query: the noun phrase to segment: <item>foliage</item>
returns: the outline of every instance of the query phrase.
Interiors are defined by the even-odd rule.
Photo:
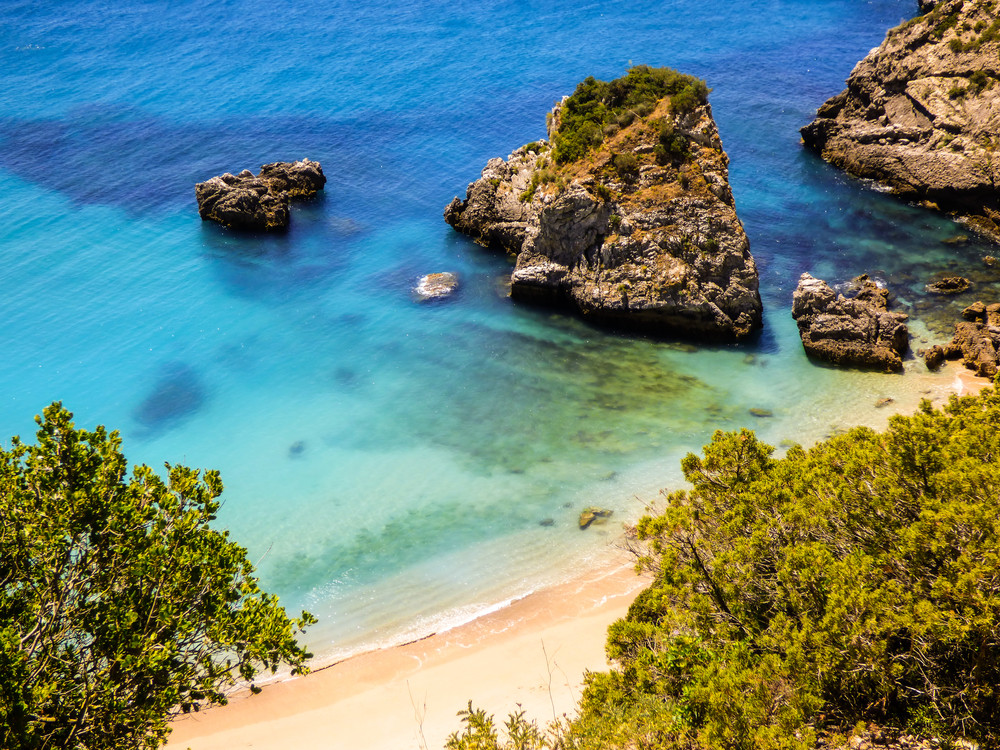
[[[638,175],[639,169],[638,159],[634,153],[629,152],[614,155],[612,162],[613,166],[619,177],[625,180],[632,180]]]
[[[55,402],[38,418],[37,444],[27,445],[14,437],[10,450],[0,450],[0,745],[7,750],[58,748],[95,750],[157,747],[169,731],[167,721],[174,712],[194,710],[203,702],[226,703],[223,690],[238,679],[252,681],[261,668],[274,671],[283,663],[302,673],[308,655],[296,642],[294,633],[315,620],[307,613],[289,620],[275,597],[260,591],[245,550],[208,525],[215,518],[223,485],[217,472],[168,465],[166,483],[145,465],[134,467],[129,477],[118,432],[76,429],[69,412]]]
[[[626,126],[637,117],[646,117],[652,112],[659,100],[670,96],[672,110],[679,113],[686,113],[706,102],[709,90],[703,81],[668,68],[653,68],[643,65],[630,68],[626,76],[607,82],[589,77],[579,84],[573,94],[565,100],[561,111],[559,128],[553,139],[556,163],[563,164],[578,160],[603,141],[605,127],[613,124],[620,128]]]
[[[685,136],[675,131],[672,124],[666,121],[657,122],[658,140],[653,152],[658,163],[662,165],[687,161],[690,157],[689,142]]]
[[[532,173],[531,181],[525,191],[520,194],[519,198],[521,202],[528,202],[533,198],[536,191],[539,186],[547,184],[555,184],[560,188],[565,187],[565,178],[561,177],[554,171],[542,168]],[[540,167],[543,160],[539,160]]]
[[[502,741],[492,716],[488,715],[481,709],[474,709],[470,700],[466,709],[458,712],[464,726],[463,731],[454,733],[447,739],[446,750],[540,750],[546,746],[544,738],[534,722],[528,722],[524,717],[525,712],[520,710],[510,713],[504,727],[507,740]]]
[[[979,397],[954,398],[940,411],[925,403],[915,416],[893,418],[885,434],[861,427],[805,450],[795,446],[781,460],[749,431],[716,434],[702,456],[688,455],[681,464],[692,489],[667,494],[662,512],[643,518],[636,529],[645,551],[643,562],[657,578],[635,602],[626,618],[609,629],[608,654],[619,666],[609,674],[589,675],[580,714],[560,741],[565,748],[810,748],[820,717],[845,727],[859,720],[884,722],[950,738],[971,735],[992,746],[1000,739],[1000,503],[1000,395],[988,388]]]

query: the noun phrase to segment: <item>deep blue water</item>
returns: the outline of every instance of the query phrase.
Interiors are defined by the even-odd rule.
[[[989,247],[942,243],[962,230],[946,219],[896,201],[832,170],[800,147],[798,131],[888,28],[915,13],[915,0],[816,0],[631,2],[270,2],[6,2],[0,5],[0,271],[5,342],[0,382],[0,436],[32,433],[32,416],[58,398],[76,413],[78,423],[119,428],[131,461],[219,468],[227,488],[221,520],[260,563],[262,581],[292,609],[308,607],[323,618],[310,640],[326,656],[438,627],[551,580],[614,540],[614,527],[578,532],[574,521],[581,506],[599,502],[633,519],[661,488],[679,483],[678,458],[706,443],[714,429],[751,425],[771,441],[810,440],[855,423],[875,424],[950,385],[912,360],[905,376],[839,372],[806,361],[789,314],[791,292],[802,270],[838,282],[865,271],[881,274],[913,314],[917,343],[946,336],[921,288],[933,274],[977,267],[975,296],[996,291],[997,281],[978,261]],[[686,343],[617,337],[555,312],[513,306],[501,289],[508,262],[453,233],[440,213],[490,159],[544,135],[545,112],[584,77],[614,78],[638,63],[666,65],[704,77],[731,165],[731,183],[760,271],[767,330],[753,344],[692,350]],[[198,219],[193,184],[214,174],[304,157],[321,161],[329,180],[322,198],[293,208],[291,231],[280,237],[239,237]],[[418,275],[445,269],[461,274],[458,297],[443,304],[416,304],[409,293]],[[773,411],[771,420],[749,416],[754,407]],[[890,410],[873,407],[885,395],[896,399]]]

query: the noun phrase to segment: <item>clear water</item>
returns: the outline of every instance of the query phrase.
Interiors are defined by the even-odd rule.
[[[980,261],[989,246],[941,242],[961,231],[947,219],[901,204],[839,174],[802,150],[797,131],[889,27],[916,12],[913,0],[775,0],[751,5],[734,0],[613,3],[548,1],[474,3],[305,0],[298,2],[8,2],[0,3],[0,271],[5,364],[0,370],[0,436],[32,433],[32,416],[58,398],[85,424],[119,428],[130,460],[160,466],[164,461],[221,469],[227,490],[220,520],[260,563],[261,580],[293,611],[306,606],[323,618],[308,640],[325,657],[419,634],[476,613],[553,579],[606,549],[615,526],[578,531],[575,517],[585,504],[607,505],[622,519],[635,517],[660,487],[678,485],[680,456],[705,444],[715,428],[753,427],[775,444],[789,438],[807,442],[852,424],[873,424],[951,386],[912,360],[904,377],[835,371],[806,361],[789,314],[791,292],[802,270],[835,281],[874,271],[891,283],[924,341],[945,338],[940,304],[921,292],[928,278],[946,271],[967,271],[977,286],[945,306],[950,311],[997,291],[997,275]],[[455,234],[441,219],[442,208],[493,158],[544,134],[544,112],[584,76],[616,77],[632,63],[668,65],[705,78],[731,165],[731,184],[761,272],[767,330],[752,344],[694,349],[687,344],[612,336],[559,313],[513,306],[502,291],[508,262]],[[193,185],[213,175],[306,156],[321,161],[329,180],[322,199],[293,208],[291,232],[281,237],[240,237],[198,220]],[[417,304],[409,291],[423,272],[458,271],[462,290],[443,304]],[[772,418],[751,417],[750,408],[770,410]]]

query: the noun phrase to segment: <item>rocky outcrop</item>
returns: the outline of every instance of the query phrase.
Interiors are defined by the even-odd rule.
[[[902,358],[908,347],[908,332],[905,323],[907,315],[888,311],[888,291],[864,275],[852,281],[848,290],[848,296],[838,294],[823,281],[803,272],[793,296],[792,315],[796,321],[805,351],[811,356],[839,365],[894,371],[903,369]]]
[[[949,276],[927,284],[925,289],[928,293],[940,295],[951,295],[961,293],[965,291],[972,285],[968,278],[957,276]]]
[[[815,120],[800,131],[805,145],[820,152],[824,159],[854,175],[874,179],[901,197],[944,210],[983,234],[1000,242],[1000,161],[994,153],[1000,141],[1000,19],[990,0],[943,0],[928,13],[890,30],[883,43],[856,66],[847,81],[847,89],[823,104]]]
[[[440,272],[423,275],[413,290],[413,295],[417,301],[424,301],[443,298],[450,296],[457,290],[459,282],[458,277],[455,273],[447,272]]]
[[[578,521],[578,525],[581,530],[585,530],[592,525],[599,525],[605,523],[613,514],[612,510],[594,506],[590,506],[581,511]]]
[[[319,162],[303,159],[295,162],[279,162],[262,165],[261,170],[258,177],[268,183],[273,194],[284,193],[291,199],[314,197],[318,191],[323,189],[326,183],[326,179]]]
[[[557,164],[551,144],[559,126],[562,105],[557,105],[550,118],[549,139],[517,149],[506,159],[490,159],[478,180],[469,185],[465,200],[455,198],[445,211],[446,222],[485,245],[502,249],[516,258],[511,278],[511,296],[516,300],[570,306],[592,322],[664,335],[683,335],[701,338],[737,339],[755,332],[762,324],[757,270],[728,184],[728,161],[707,103],[679,113],[665,97],[648,113],[617,131],[605,129],[604,140],[583,158],[569,164]]]
[[[280,230],[287,228],[289,221],[289,199],[311,197],[324,187],[326,179],[318,162],[305,159],[295,162],[280,162],[263,165],[259,174],[244,170],[237,175],[226,173],[196,185],[196,195],[202,220],[213,220],[229,228],[258,231]]]
[[[1000,369],[1000,303],[986,305],[979,300],[963,311],[963,321],[956,324],[952,341],[945,346],[935,345],[925,353],[925,362],[929,369],[935,369],[946,359],[961,359],[965,366],[983,377],[994,378]]]

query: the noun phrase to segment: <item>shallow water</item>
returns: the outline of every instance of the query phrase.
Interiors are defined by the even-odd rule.
[[[5,3],[0,9],[0,63],[8,73],[0,106],[0,240],[7,338],[0,384],[0,435],[29,434],[32,415],[59,398],[88,426],[101,422],[122,431],[129,460],[160,466],[165,461],[220,469],[227,489],[220,519],[259,561],[262,581],[293,611],[306,606],[323,618],[308,640],[325,657],[421,634],[552,581],[614,540],[618,520],[634,518],[662,487],[680,483],[679,458],[708,441],[713,430],[752,426],[770,442],[811,441],[855,423],[882,425],[889,413],[948,390],[949,376],[928,376],[914,359],[903,377],[837,371],[806,360],[789,313],[791,293],[802,271],[837,282],[867,271],[885,280],[914,318],[915,346],[947,337],[946,314],[996,291],[1000,273],[982,263],[988,245],[945,243],[963,230],[944,218],[898,202],[828,167],[801,148],[797,131],[889,27],[916,12],[910,0],[775,0],[750,7],[743,2],[585,3],[301,2],[291,6],[249,0],[229,3]],[[586,75],[615,78],[632,63],[667,65],[704,77],[731,165],[732,188],[760,270],[767,329],[749,345],[704,347],[614,335],[550,310],[513,306],[502,288],[508,262],[456,234],[440,219],[444,205],[491,159],[544,134],[544,112]],[[280,237],[236,236],[198,219],[192,185],[215,174],[306,156],[321,161],[329,181],[321,199],[294,207],[290,232]],[[448,302],[417,304],[409,291],[421,273],[457,271],[462,289]],[[975,279],[974,289],[953,299],[930,298],[922,287],[937,275],[958,271]],[[614,524],[579,532],[575,516],[589,503],[615,509]]]

